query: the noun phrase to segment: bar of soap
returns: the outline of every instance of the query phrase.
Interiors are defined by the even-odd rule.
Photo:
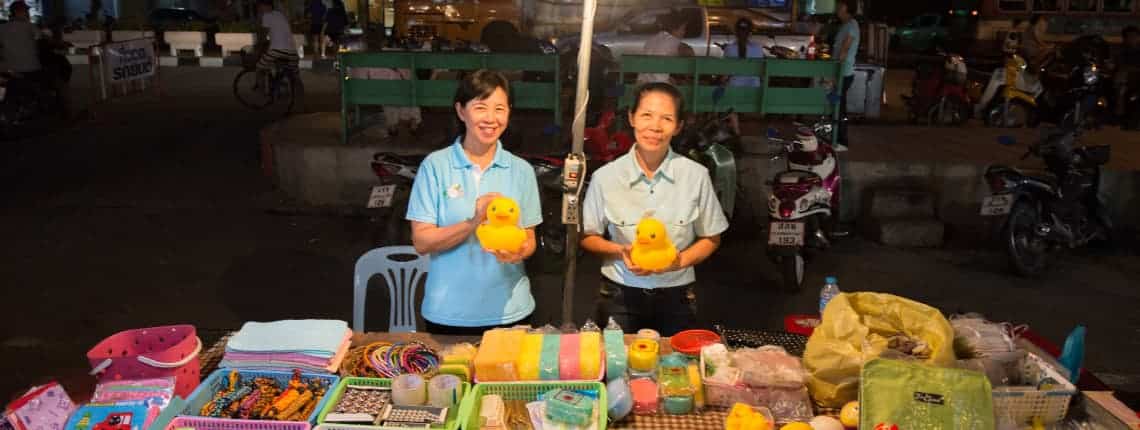
[[[580,336],[576,333],[571,334],[563,334],[561,337],[559,359],[560,380],[581,380],[579,363],[580,361]]]
[[[605,330],[603,334],[606,357],[606,365],[607,381],[611,381],[621,377],[625,376],[628,364],[627,351],[624,340],[624,333],[620,330]]]
[[[479,349],[474,360],[476,377],[480,382],[501,381],[518,381],[519,377],[516,361],[520,353],[523,339],[525,335],[525,330],[517,329],[494,329],[485,332]]]
[[[543,334],[536,334],[528,333],[523,338],[521,349],[516,365],[518,370],[519,379],[525,381],[534,381],[539,380],[539,368],[542,351],[543,341]]]
[[[545,334],[542,340],[542,347],[539,365],[539,378],[542,380],[558,380],[560,376],[559,363],[559,356],[561,345],[561,334]]]
[[[601,348],[601,333],[596,331],[586,331],[579,334],[580,342],[579,360],[580,378],[588,380],[593,380],[600,379],[602,351]]]

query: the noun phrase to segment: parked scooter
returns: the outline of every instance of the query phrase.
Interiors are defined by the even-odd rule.
[[[412,186],[419,167],[426,155],[400,155],[389,152],[379,152],[374,154],[370,166],[379,183],[372,188],[366,207],[375,211],[374,221],[381,227],[374,230],[373,243],[387,243],[395,245],[411,245],[411,232],[409,224],[405,219]]]
[[[768,199],[770,222],[768,244],[768,255],[781,269],[786,290],[797,291],[802,287],[805,275],[805,253],[810,249],[824,249],[830,246],[831,227],[838,216],[841,180],[837,155],[829,141],[818,133],[831,131],[823,122],[811,127],[799,127],[795,139],[789,140],[781,139],[775,129],[768,129],[768,141],[780,146],[778,153],[771,159],[786,158],[786,169],[776,174],[768,185],[773,189]]]
[[[1031,176],[1009,167],[998,165],[987,168],[985,178],[993,195],[983,198],[981,216],[1003,217],[1000,239],[1008,254],[1013,268],[1021,276],[1035,276],[1047,269],[1050,254],[1065,248],[1077,248],[1097,239],[1108,239],[1112,226],[1098,195],[1102,168],[1110,159],[1110,146],[1078,146],[1077,140],[1081,128],[1079,124],[1069,129],[1046,129],[1040,143],[1031,145],[1022,159],[1032,155],[1043,159],[1052,177]],[[998,142],[1008,145],[1014,144],[1013,138],[1002,136]]]
[[[740,137],[734,131],[729,121],[729,117],[733,112],[732,108],[723,113],[716,112],[715,105],[723,96],[725,87],[718,87],[713,94],[714,107],[713,111],[700,116],[680,134],[673,139],[672,144],[673,151],[689,158],[705,166],[711,177],[714,189],[723,210],[728,219],[739,226],[749,226],[749,222],[738,222],[736,215],[745,211],[738,211],[737,203],[745,203],[742,189],[738,181],[735,155],[740,149]]]
[[[903,96],[911,122],[923,121],[927,124],[934,125],[954,126],[962,124],[971,114],[971,102],[966,89],[967,67],[961,56],[954,54],[943,54],[941,64],[923,64],[916,68],[916,74],[912,86],[912,95]]]

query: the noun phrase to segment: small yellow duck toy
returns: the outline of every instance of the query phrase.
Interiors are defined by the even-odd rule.
[[[765,417],[763,413],[758,412],[748,405],[741,403],[736,403],[731,409],[729,414],[725,420],[725,430],[772,430],[773,424]]]
[[[526,239],[526,232],[518,226],[520,209],[515,201],[506,197],[497,197],[487,206],[487,223],[480,225],[476,230],[476,235],[482,247],[489,250],[502,251],[517,253]]]
[[[636,239],[632,247],[631,258],[634,264],[642,269],[652,271],[666,269],[677,259],[677,249],[667,236],[665,225],[657,219],[646,217],[640,221],[636,228]]]

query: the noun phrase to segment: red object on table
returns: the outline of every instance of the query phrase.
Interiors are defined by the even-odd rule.
[[[819,325],[821,320],[819,315],[787,315],[784,320],[785,330],[790,333],[798,334],[806,336],[811,336],[815,327]]]
[[[670,338],[670,344],[673,350],[687,355],[694,356],[699,355],[701,348],[704,346],[717,343],[721,340],[720,336],[713,332],[708,330],[703,330],[696,329],[681,331]]]

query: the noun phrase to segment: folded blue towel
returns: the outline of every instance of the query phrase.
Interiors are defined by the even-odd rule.
[[[268,323],[252,322],[245,323],[240,331],[229,340],[226,347],[227,351],[254,352],[294,352],[323,357],[333,357],[341,347],[348,327],[346,322],[335,320],[283,320]]]

